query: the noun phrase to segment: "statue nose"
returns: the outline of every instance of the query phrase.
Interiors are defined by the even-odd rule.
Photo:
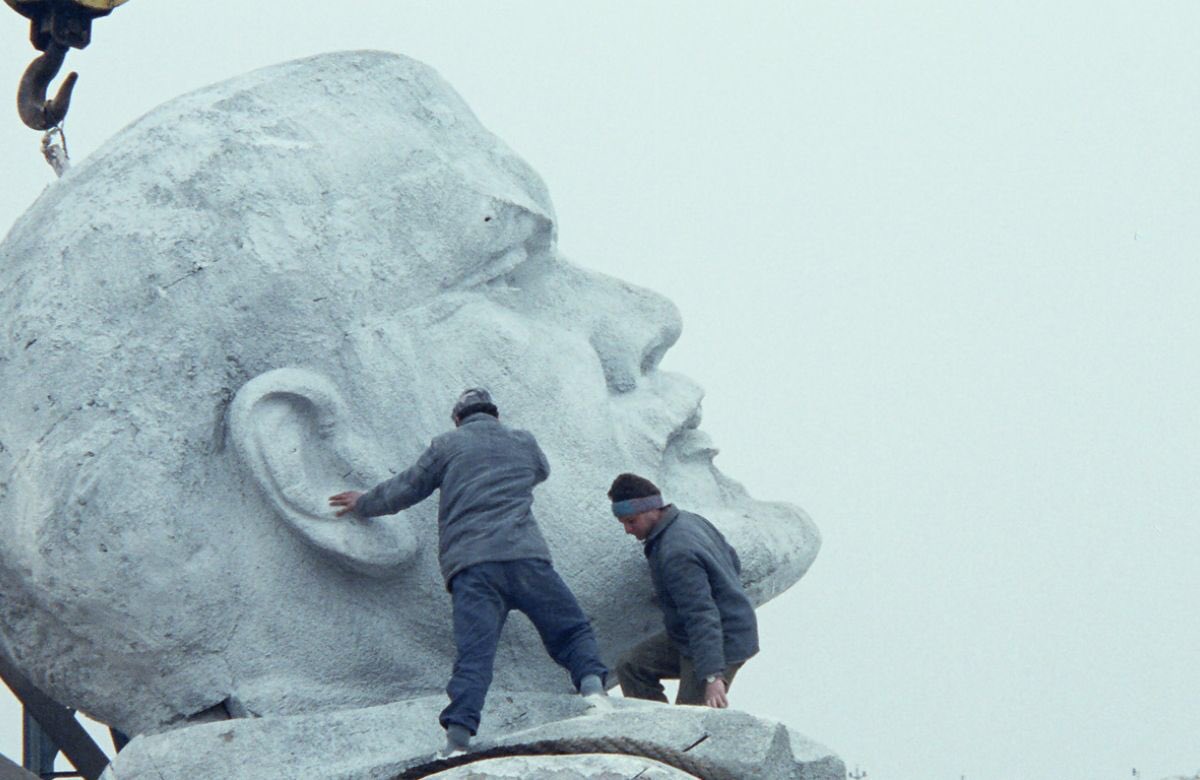
[[[666,352],[679,338],[682,328],[681,314],[670,300],[654,292],[622,283],[621,311],[615,311],[594,323],[590,340],[600,358],[610,393],[628,393],[635,389],[643,376],[655,370]]]

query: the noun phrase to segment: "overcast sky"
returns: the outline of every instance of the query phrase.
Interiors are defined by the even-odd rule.
[[[662,366],[690,375],[707,389],[704,426],[723,450],[716,463],[762,498],[785,499],[806,508],[824,533],[824,549],[805,580],[761,611],[764,651],[737,677],[733,705],[786,721],[878,780],[1092,780],[1200,771],[1200,477],[1200,2],[753,2],[287,2],[131,2],[95,24],[92,46],[67,61],[82,74],[66,126],[72,154],[80,160],[124,125],[176,94],[267,64],[335,49],[374,48],[406,53],[437,68],[489,126],[544,175],[558,208],[561,249],[574,261],[664,292],[684,313],[684,336]],[[54,177],[38,153],[38,138],[10,109],[0,112],[0,230],[6,228]],[[25,20],[4,8],[0,18],[0,80],[12,91],[31,56]],[[19,760],[19,718],[0,704],[0,751]]]

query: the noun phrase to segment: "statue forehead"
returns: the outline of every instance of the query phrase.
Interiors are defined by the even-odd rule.
[[[414,289],[414,300],[487,280],[488,268],[514,247],[549,251],[554,239],[553,209],[545,185],[526,163],[482,127],[460,98],[432,69],[401,56],[367,51],[319,56],[262,70],[172,100],[128,127],[46,192],[16,225],[0,249],[0,279],[8,289],[19,280],[33,296],[57,288],[90,286],[102,277],[111,289],[117,276],[155,291],[219,262],[239,267],[239,273],[291,274],[293,284],[391,284]],[[22,295],[9,295],[9,305],[20,307]]]
[[[553,253],[553,210],[543,182],[521,159],[482,127],[461,99],[431,68],[400,56],[370,51],[319,56],[265,69],[172,100],[131,125],[55,184],[23,215],[0,247],[0,318],[5,324],[0,353],[6,423],[0,423],[0,472],[11,473],[16,456],[66,418],[62,431],[85,430],[101,407],[136,425],[139,413],[178,418],[197,430],[215,427],[223,398],[256,374],[285,363],[319,365],[346,347],[356,350],[364,343],[345,334],[378,313],[397,319],[410,309],[453,308],[456,298],[538,253]]]

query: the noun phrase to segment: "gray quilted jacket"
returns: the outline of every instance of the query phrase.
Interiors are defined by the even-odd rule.
[[[684,656],[692,660],[697,676],[701,678],[724,671],[727,665],[744,661],[757,653],[759,648],[756,618],[753,605],[745,593],[740,577],[741,564],[736,552],[717,529],[705,518],[668,504],[661,520],[646,538],[644,550],[663,613],[667,635]]]
[[[480,562],[525,559],[551,560],[550,552],[532,513],[533,487],[549,476],[549,465],[532,433],[508,427],[484,412],[468,416],[457,428],[436,437],[412,467],[373,488],[357,500],[356,513],[363,517],[396,513],[417,503],[439,488],[439,564],[448,588],[454,575],[466,567]]]

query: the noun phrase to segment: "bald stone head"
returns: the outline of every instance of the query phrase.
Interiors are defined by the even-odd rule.
[[[335,519],[324,498],[342,489],[364,489],[410,464],[447,421],[462,387],[488,387],[507,422],[534,432],[552,464],[551,478],[536,491],[535,511],[559,569],[591,616],[607,661],[662,627],[640,550],[610,518],[605,490],[616,473],[635,470],[659,483],[666,497],[715,521],[741,553],[752,597],[762,603],[800,578],[817,552],[820,537],[795,506],[756,502],[712,465],[713,445],[698,429],[701,390],[689,380],[657,369],[682,327],[675,306],[658,295],[571,264],[558,255],[553,207],[538,174],[478,123],[462,100],[430,68],[394,54],[355,52],[325,55],[261,70],[174,100],[136,122],[45,192],[0,245],[0,522],[0,633],[19,664],[50,694],[130,733],[161,730],[211,712],[277,714],[366,705],[442,691],[452,663],[449,605],[436,565],[436,501],[373,521]],[[566,691],[570,681],[548,661],[525,618],[513,616],[497,659],[496,688]]]

